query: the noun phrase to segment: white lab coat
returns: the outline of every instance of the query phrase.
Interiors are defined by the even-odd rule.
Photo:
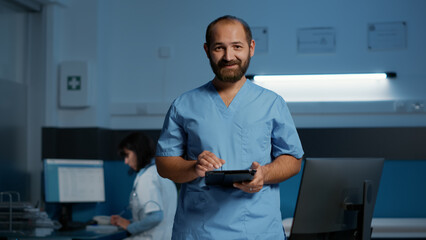
[[[132,213],[132,222],[138,221],[144,218],[150,212],[161,210],[163,211],[163,220],[155,227],[146,231],[131,236],[126,239],[137,240],[144,240],[148,239],[159,240],[167,240],[171,239],[173,223],[177,205],[177,192],[175,184],[173,182],[158,175],[157,169],[155,165],[150,165],[143,169],[139,172],[134,181],[133,189],[130,198],[130,205]]]

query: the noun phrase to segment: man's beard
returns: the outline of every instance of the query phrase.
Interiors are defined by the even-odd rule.
[[[227,82],[234,83],[240,80],[245,74],[249,66],[250,62],[250,56],[248,56],[246,61],[244,62],[238,59],[230,61],[220,60],[216,65],[209,57],[211,67],[213,71],[218,79],[224,82]],[[230,65],[233,65],[236,64],[238,68],[234,69],[229,69],[223,68]]]

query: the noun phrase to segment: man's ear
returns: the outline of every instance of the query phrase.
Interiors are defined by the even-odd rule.
[[[255,50],[255,41],[253,40],[251,40],[251,43],[249,49],[250,47],[250,57],[253,57]]]
[[[208,58],[210,58],[209,49],[206,42],[205,44],[204,42],[204,47],[203,45],[206,54]]]

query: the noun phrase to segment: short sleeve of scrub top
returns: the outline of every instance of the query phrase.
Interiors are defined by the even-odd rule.
[[[275,102],[273,111],[276,116],[277,117],[273,118],[271,138],[272,144],[272,157],[276,158],[281,155],[291,155],[299,159],[303,157],[303,151],[300,150],[300,140],[297,132],[292,118],[289,110],[283,98],[278,95]]]
[[[185,146],[184,144],[186,139],[184,131],[179,120],[177,116],[176,108],[173,101],[173,103],[169,109],[164,121],[162,133],[162,139],[164,139],[163,143],[157,145],[157,149],[156,151],[158,156],[182,156],[184,153]]]

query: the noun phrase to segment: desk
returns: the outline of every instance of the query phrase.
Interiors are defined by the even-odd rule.
[[[126,231],[122,230],[113,230],[97,229],[93,228],[91,229],[86,229],[71,231],[53,231],[50,235],[44,236],[37,236],[34,234],[29,235],[25,235],[17,233],[0,234],[0,240],[17,240],[21,239],[28,240],[84,240],[120,240],[127,237]]]
[[[372,239],[382,240],[399,239],[422,240],[426,239],[426,218],[373,218],[371,225],[373,229],[372,234]],[[293,218],[287,218],[283,220],[283,226],[288,237],[290,234],[292,222]]]

